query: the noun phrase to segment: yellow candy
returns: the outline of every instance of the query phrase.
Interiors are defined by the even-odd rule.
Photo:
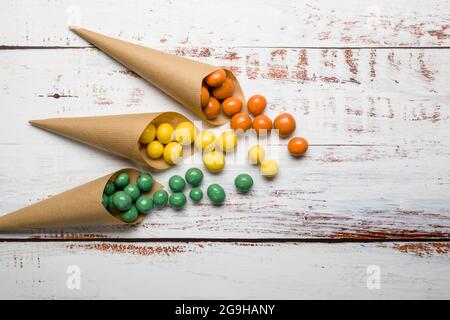
[[[195,133],[195,127],[192,122],[185,121],[187,122],[182,122],[178,124],[174,132],[175,140],[181,144],[184,145],[189,145],[194,141]]]
[[[147,145],[147,153],[150,158],[157,159],[161,157],[163,153],[164,149],[164,147],[162,143],[156,140]]]
[[[252,164],[258,164],[262,162],[264,160],[265,156],[265,151],[263,147],[261,145],[257,144],[255,145],[254,145],[248,150],[248,154],[249,162]]]
[[[183,155],[183,149],[181,145],[179,143],[175,142],[171,142],[166,145],[164,149],[163,156],[166,162],[170,164],[174,164],[178,163]]]
[[[225,163],[225,161],[223,153],[215,150],[214,151],[208,152],[203,155],[203,161],[205,168],[211,172],[217,172],[221,171],[224,167]]]
[[[275,160],[269,159],[264,161],[263,161],[260,166],[260,171],[262,176],[269,177],[274,177],[278,172],[278,164]]]
[[[196,138],[195,139],[195,144],[197,148],[201,151],[208,150],[206,151],[211,151],[216,141],[216,136],[211,131],[207,130],[198,134]]]
[[[156,132],[156,136],[159,141],[164,144],[166,144],[172,141],[174,129],[173,128],[169,123],[163,123],[159,125]]]
[[[218,141],[217,143],[219,148],[224,152],[229,152],[233,151],[236,147],[238,139],[237,140],[237,136],[232,129],[224,132],[219,136]]]
[[[143,144],[148,144],[154,140],[156,135],[156,128],[151,122],[146,128],[142,134],[140,138],[139,142]]]

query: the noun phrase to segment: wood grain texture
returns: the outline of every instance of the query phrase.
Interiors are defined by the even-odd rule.
[[[449,1],[435,0],[424,1],[390,0],[369,1],[349,0],[335,2],[323,0],[317,1],[304,1],[288,0],[275,2],[267,0],[253,1],[251,7],[237,0],[223,1],[196,0],[192,1],[135,1],[125,2],[110,0],[90,1],[86,0],[80,1],[63,0],[51,1],[40,0],[30,3],[25,1],[3,0],[0,5],[3,25],[15,27],[3,28],[0,37],[0,45],[11,46],[86,46],[87,44],[67,30],[67,24],[79,24],[105,33],[157,47],[180,45],[225,47],[230,46],[274,46],[278,47],[333,46],[384,46],[448,46],[450,42],[450,18],[448,14]],[[218,18],[216,12],[226,13]]]
[[[337,244],[266,243],[262,244],[240,243],[120,243],[100,242],[84,243],[74,242],[60,243],[3,243],[0,255],[0,280],[2,284],[0,298],[20,299],[194,299],[315,299],[450,299],[450,247],[445,243]],[[66,284],[69,277],[68,266],[76,266],[80,269],[81,290],[69,290]],[[380,289],[368,289],[367,282],[371,283],[374,267],[379,267]]]

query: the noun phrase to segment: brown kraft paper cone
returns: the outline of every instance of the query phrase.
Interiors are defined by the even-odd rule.
[[[171,54],[170,54],[110,37],[79,27],[71,27],[72,31],[139,75],[193,112],[201,119],[215,126],[222,125],[228,122],[230,119],[221,113],[215,120],[207,120],[203,114],[200,99],[200,93],[203,79],[208,75],[221,68]],[[234,81],[235,87],[234,96],[240,99],[243,103],[242,112],[247,112],[245,97],[238,81],[231,71],[225,69],[228,76]]]
[[[11,213],[0,217],[0,231],[12,231],[39,228],[83,227],[102,226],[121,225],[128,224],[120,220],[118,216],[113,215],[104,208],[102,204],[102,195],[107,182],[113,177],[123,172],[127,172],[130,176],[130,181],[136,181],[139,171],[129,168],[125,168],[70,190]],[[157,190],[164,187],[158,182],[154,180],[154,185],[149,195],[151,195]],[[135,224],[140,222],[145,218],[141,214]]]
[[[163,112],[161,113],[152,113],[130,114],[106,116],[79,117],[69,118],[56,118],[40,120],[31,120],[30,124],[40,128],[95,147],[132,160],[136,162],[145,164],[154,169],[159,170],[164,170],[172,167],[162,157],[158,159],[152,159],[147,155],[145,147],[140,145],[139,140],[141,135],[145,129],[151,122],[157,126],[165,121],[175,127],[181,122],[187,121],[193,122],[177,112]],[[189,150],[184,149],[183,159],[193,154],[194,150],[193,145]]]

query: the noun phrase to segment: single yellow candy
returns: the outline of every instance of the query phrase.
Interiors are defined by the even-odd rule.
[[[208,130],[200,132],[195,139],[195,144],[197,148],[201,151],[211,151],[217,139],[215,135],[210,131]]]
[[[260,171],[262,176],[269,177],[274,177],[278,172],[278,164],[275,160],[269,159],[264,161],[263,161],[260,166]]]
[[[163,153],[164,149],[164,145],[160,142],[158,140],[154,140],[154,141],[147,145],[147,153],[149,157],[153,159],[157,159],[161,157]]]
[[[238,139],[236,134],[235,134],[233,130],[227,130],[229,131],[222,132],[218,139],[217,143],[219,148],[224,152],[230,152],[234,150],[236,148]]]
[[[171,142],[166,145],[164,149],[163,156],[166,162],[170,164],[174,164],[178,163],[183,155],[183,149],[181,145],[179,143],[175,142]]]
[[[195,135],[195,127],[192,122],[186,121],[178,124],[174,132],[175,140],[181,144],[184,145],[189,145],[194,141]]]
[[[203,156],[203,161],[205,168],[211,172],[218,172],[222,170],[224,168],[225,162],[224,156],[222,152],[216,150],[205,153]]]
[[[156,135],[156,128],[151,122],[146,128],[142,134],[139,141],[143,144],[148,144],[154,140]]]
[[[156,136],[159,141],[164,144],[167,144],[172,141],[173,137],[174,128],[168,123],[163,123],[159,125],[156,132]]]
[[[262,162],[265,158],[265,151],[263,147],[261,145],[257,144],[249,148],[248,153],[249,162],[252,164],[258,164]]]

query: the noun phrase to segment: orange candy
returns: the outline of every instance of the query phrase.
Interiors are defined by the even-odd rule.
[[[274,123],[274,128],[278,130],[281,137],[285,137],[289,136],[295,131],[296,127],[296,123],[295,119],[291,114],[287,113],[282,113],[275,118]]]
[[[230,78],[226,78],[224,82],[220,85],[216,87],[213,88],[212,91],[213,96],[220,100],[223,100],[228,98],[232,96],[233,95],[234,87],[234,82]]]
[[[294,137],[289,141],[288,145],[288,149],[290,153],[294,156],[300,156],[304,154],[308,149],[308,143],[306,139],[302,137]]]
[[[248,110],[254,115],[256,116],[262,113],[264,110],[267,104],[266,98],[261,95],[255,95],[251,97],[250,97],[248,101],[247,106]]]
[[[230,97],[223,101],[222,105],[222,109],[223,113],[229,116],[232,116],[241,111],[242,106],[242,102],[238,98],[232,97]]]
[[[200,97],[201,99],[201,104],[202,108],[207,106],[209,102],[209,99],[210,95],[208,89],[204,86],[202,86],[201,91]]]
[[[206,119],[211,120],[215,119],[218,115],[220,111],[220,105],[218,100],[213,97],[211,97],[210,96],[209,101],[207,106],[203,108],[203,112],[206,118]]]
[[[252,121],[248,113],[236,113],[231,119],[230,123],[230,127],[235,130],[241,130],[245,131],[251,128],[252,126]]]
[[[205,81],[207,85],[212,87],[216,87],[220,85],[226,80],[227,76],[225,70],[221,69],[215,71],[206,77]]]
[[[253,121],[253,128],[257,133],[258,135],[261,131],[261,133],[268,133],[272,128],[272,123],[271,119],[268,116],[260,114],[261,115],[256,116]]]

